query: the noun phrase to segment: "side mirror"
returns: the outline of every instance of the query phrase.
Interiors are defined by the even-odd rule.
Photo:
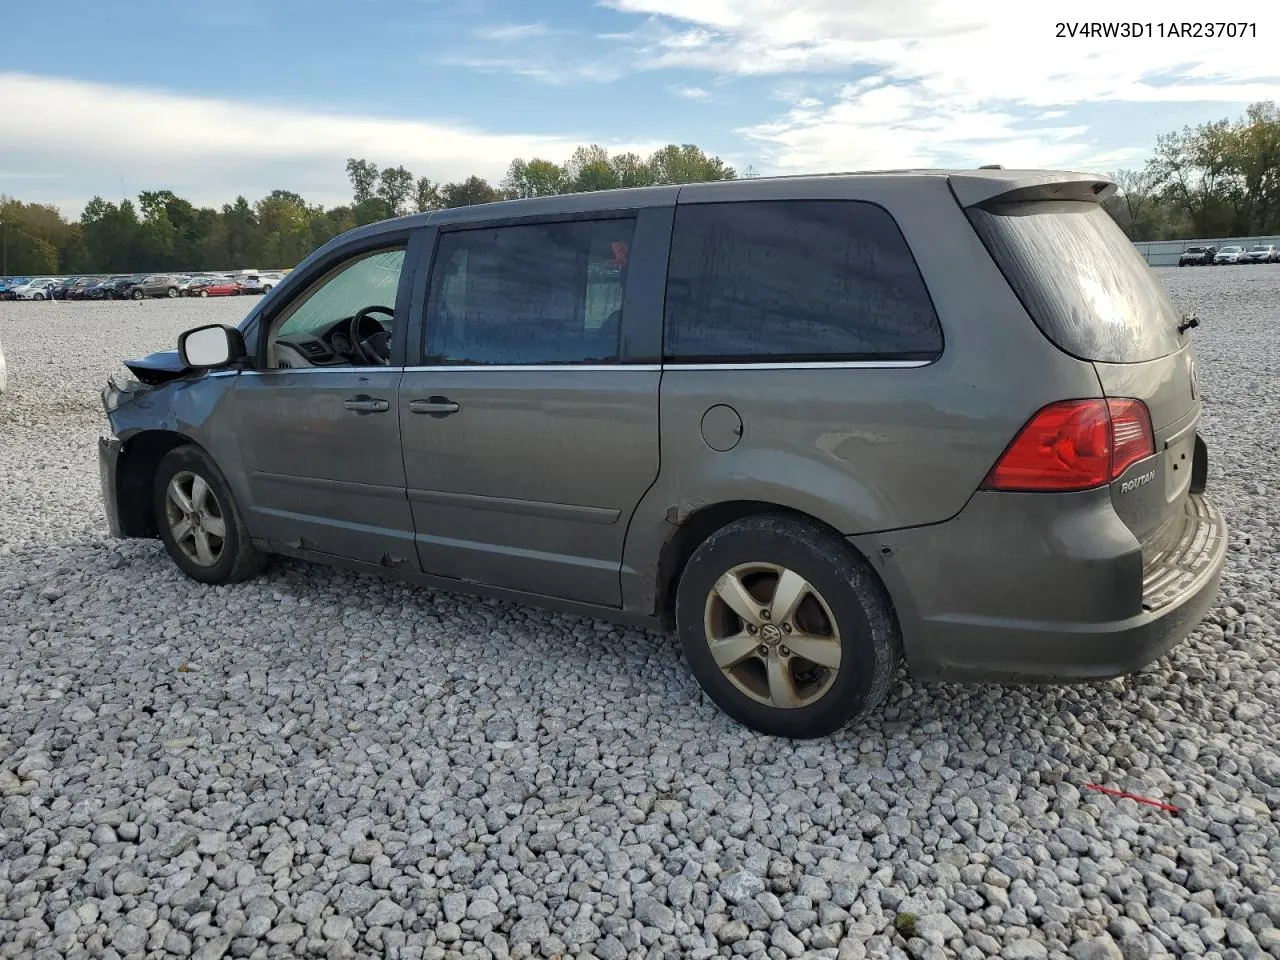
[[[246,355],[244,341],[239,330],[219,324],[213,324],[188,330],[179,336],[178,351],[183,365],[192,369],[207,369],[221,367],[241,359]]]

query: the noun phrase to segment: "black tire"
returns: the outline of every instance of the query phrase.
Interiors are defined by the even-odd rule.
[[[686,660],[705,693],[732,719],[764,734],[799,739],[826,736],[874,709],[884,698],[903,657],[900,633],[889,596],[866,562],[841,539],[813,521],[776,515],[759,515],[738,520],[716,531],[696,549],[680,577],[676,601],[676,625]],[[754,564],[775,565],[799,575],[815,590],[818,614],[838,637],[827,638],[840,649],[839,664],[835,669],[805,666],[803,658],[788,660],[821,677],[811,701],[792,707],[775,706],[747,693],[718,666],[711,652],[709,626],[712,617],[714,588],[723,574]],[[734,670],[745,669],[749,680],[753,671],[765,676],[765,661],[746,658]],[[786,638],[775,628],[772,641],[787,656]],[[741,620],[726,633],[751,629]],[[763,579],[754,590],[773,590]],[[797,628],[812,634],[812,628],[797,624]],[[758,628],[762,640],[769,624]]]
[[[199,294],[199,296],[203,298],[207,298],[209,295],[207,290],[201,290]]]
[[[170,287],[167,291],[167,296],[170,298],[176,298],[178,295],[178,290],[174,287]]]
[[[262,569],[266,558],[253,544],[238,507],[223,475],[209,456],[199,447],[187,445],[173,449],[160,460],[153,483],[153,512],[160,537],[173,561],[191,579],[214,585],[234,583],[250,578]],[[176,477],[184,488],[188,477],[201,479],[207,487],[204,504],[213,506],[206,512],[220,519],[223,536],[218,537],[209,531],[205,539],[214,555],[213,563],[202,563],[177,542],[171,524],[179,507],[170,499],[169,487]]]
[[[144,291],[140,289],[134,289],[131,293],[131,298],[134,300],[140,301],[144,299],[145,295]]]

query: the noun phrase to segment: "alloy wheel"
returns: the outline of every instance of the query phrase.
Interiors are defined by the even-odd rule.
[[[713,659],[733,686],[753,700],[776,708],[793,709],[811,705],[823,697],[831,687],[839,671],[842,654],[841,634],[830,608],[816,588],[796,572],[777,564],[759,562],[736,565],[718,579],[705,600],[704,631]]]
[[[213,490],[204,478],[190,471],[181,471],[172,478],[166,490],[165,505],[166,521],[175,544],[194,563],[207,567],[215,565],[221,557],[225,546],[226,523],[223,511]]]

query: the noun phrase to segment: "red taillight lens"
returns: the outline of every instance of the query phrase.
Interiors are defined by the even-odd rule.
[[[1089,399],[1057,402],[1044,407],[1025,425],[988,475],[983,485],[984,489],[1032,492],[1085,490],[1109,483],[1138,461],[1154,454],[1154,439],[1148,410],[1142,401],[1127,399]]]
[[[1112,464],[1111,479],[1117,479],[1131,466],[1155,453],[1154,433],[1148,409],[1143,401],[1131,399],[1109,399],[1107,403],[1112,426]]]

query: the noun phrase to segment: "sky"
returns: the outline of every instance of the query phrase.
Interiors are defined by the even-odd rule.
[[[1250,102],[1280,98],[1280,3],[1223,5],[1178,0],[1049,4],[931,0],[188,0],[46,0],[7,20],[0,62],[0,194],[57,205],[71,217],[95,194],[110,199],[164,187],[206,206],[287,188],[326,206],[349,201],[345,158],[357,156],[443,182],[477,174],[499,182],[513,157],[565,160],[580,143],[645,153],[668,142],[693,142],[737,167],[766,175],[919,166],[1003,165],[1108,171],[1141,165],[1163,132],[1242,114]],[[1160,36],[1160,24],[1200,22],[1226,8],[1248,34],[1234,39]],[[1059,37],[1059,23],[1112,22],[1118,11],[1152,37]]]

